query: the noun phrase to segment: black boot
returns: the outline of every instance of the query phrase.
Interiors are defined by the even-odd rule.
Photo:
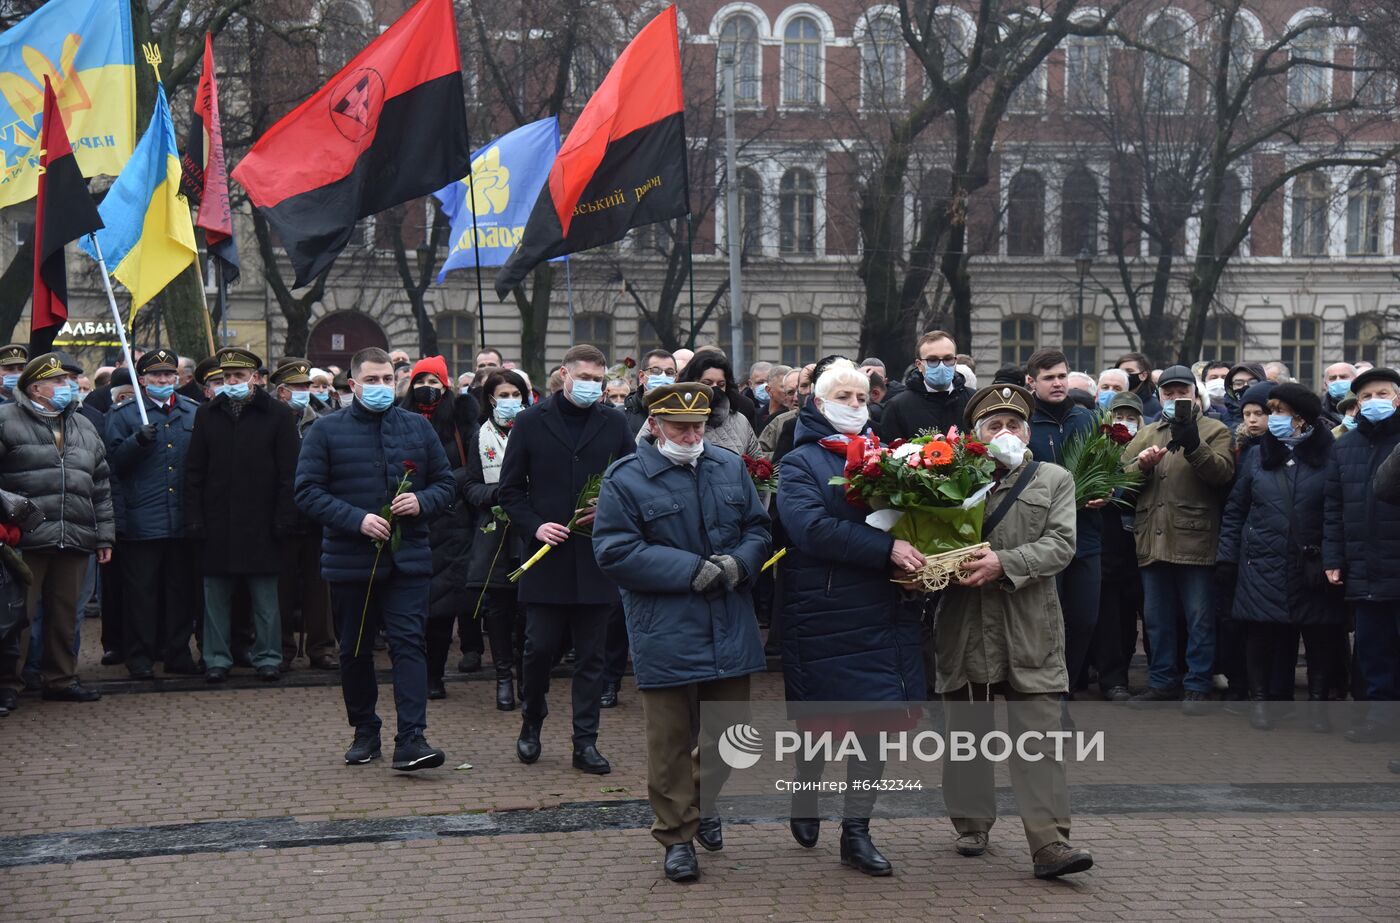
[[[892,874],[892,865],[875,847],[869,834],[869,818],[847,818],[842,821],[842,830],[840,840],[840,862],[870,876],[886,876]]]
[[[1250,693],[1250,703],[1249,723],[1255,730],[1269,730],[1273,728],[1273,721],[1270,712],[1270,705],[1264,692],[1258,689],[1252,689]]]
[[[815,789],[803,790],[803,786],[814,785],[821,780],[825,764],[819,761],[807,761],[799,759],[797,763],[795,782],[800,789],[792,793],[790,813],[790,830],[797,843],[806,849],[816,847],[820,833],[820,815],[819,798]]]
[[[508,667],[505,671],[497,669],[496,706],[499,710],[506,711],[514,710],[516,706],[516,700],[514,692],[514,677]]]
[[[1325,675],[1318,677],[1309,676],[1309,726],[1311,731],[1318,733],[1330,733],[1332,729],[1329,713],[1328,698],[1328,679]]]
[[[516,752],[520,761],[527,764],[531,764],[537,761],[541,753],[540,738],[541,725],[528,720],[522,721],[522,727],[517,741]]]

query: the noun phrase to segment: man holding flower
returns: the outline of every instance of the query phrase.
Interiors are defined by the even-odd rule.
[[[373,658],[373,638],[382,625],[388,639],[398,723],[392,767],[405,772],[443,765],[445,754],[426,742],[427,671],[425,641],[432,564],[427,523],[451,503],[458,489],[442,445],[431,424],[421,415],[395,405],[394,367],[385,351],[370,347],[352,357],[350,377],[354,397],[350,406],[325,417],[307,431],[297,467],[295,495],[298,506],[323,526],[321,571],[330,588],[333,612],[339,628],[341,683],[349,721],[356,735],[344,761],[350,765],[366,764],[380,755],[380,720],[376,713],[377,689]]]

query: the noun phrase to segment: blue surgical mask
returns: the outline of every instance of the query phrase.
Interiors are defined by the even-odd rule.
[[[1350,415],[1342,417],[1342,426],[1349,431],[1357,428],[1357,421],[1355,415]]]
[[[7,390],[13,391],[17,387],[20,376],[18,373],[8,373],[3,376],[3,387]]]
[[[309,392],[316,401],[322,404],[328,404],[330,400],[330,393],[327,391],[323,392],[319,391]]]
[[[935,389],[944,389],[953,383],[955,373],[954,369],[940,362],[927,362],[925,367],[924,378],[926,384]]]
[[[149,397],[157,403],[163,403],[169,400],[173,394],[176,387],[172,384],[159,385],[153,384],[147,384],[145,389]]]
[[[240,382],[238,383],[227,383],[223,386],[222,393],[234,401],[241,401],[247,398],[251,392],[250,382]]]
[[[311,395],[311,391],[292,391],[290,397],[290,406],[297,408],[303,408],[307,407],[310,401]]]
[[[73,398],[73,389],[67,385],[59,388],[56,388],[52,396],[49,400],[55,410],[64,410],[71,402]]]
[[[1278,439],[1284,439],[1293,435],[1293,416],[1285,414],[1270,414],[1268,418],[1268,431]]]
[[[1097,401],[1098,405],[1101,409],[1106,409],[1116,395],[1116,392],[1105,390],[1098,393]]]
[[[656,388],[674,384],[675,380],[674,376],[668,375],[649,375],[644,389],[648,392]]]
[[[497,399],[493,410],[493,416],[498,423],[504,424],[513,421],[522,408],[523,400],[516,398]]]
[[[767,404],[769,401],[769,392],[766,384],[759,384],[754,390],[754,396],[760,403]]]
[[[1384,398],[1371,398],[1360,402],[1359,413],[1372,423],[1379,423],[1387,419],[1394,414],[1396,408],[1390,399]]]
[[[365,408],[373,412],[383,412],[392,406],[395,397],[393,385],[372,384],[374,385],[362,385],[358,399]]]
[[[580,380],[575,379],[570,387],[569,396],[571,401],[579,407],[586,408],[594,404],[601,398],[603,391],[603,386],[601,382]]]
[[[1327,384],[1328,395],[1335,401],[1339,401],[1345,397],[1350,390],[1351,386],[1351,380],[1338,380]]]
[[[1175,409],[1175,401],[1165,401],[1162,408],[1162,415],[1163,419],[1170,420],[1174,419]]]

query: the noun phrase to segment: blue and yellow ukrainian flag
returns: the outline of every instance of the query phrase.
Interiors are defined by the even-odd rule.
[[[134,150],[136,105],[134,55],[129,0],[51,0],[0,37],[0,209],[36,196],[45,75],[54,88],[79,168],[84,176],[119,173]]]
[[[189,206],[179,195],[181,169],[174,131],[163,86],[159,88],[150,123],[126,165],[108,191],[98,210],[105,227],[96,233],[108,270],[130,290],[132,313],[164,289],[169,282],[197,258],[197,248]],[[90,239],[82,239],[79,247],[96,259]]]

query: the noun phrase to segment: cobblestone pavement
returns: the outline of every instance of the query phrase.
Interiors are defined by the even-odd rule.
[[[1176,753],[1170,738],[1102,767],[1073,769],[1074,839],[1095,853],[1094,870],[1061,883],[1035,881],[1017,819],[1003,818],[987,857],[963,860],[951,851],[951,829],[943,816],[876,819],[873,835],[897,868],[892,879],[871,880],[839,865],[834,821],[814,851],[799,848],[773,814],[730,815],[724,852],[701,855],[702,881],[678,887],[660,876],[661,850],[649,836],[641,710],[629,679],[619,708],[605,712],[599,746],[615,767],[608,777],[583,776],[569,766],[567,679],[557,680],[540,763],[525,768],[512,755],[520,714],[496,711],[491,681],[449,681],[449,699],[429,704],[429,739],[449,751],[446,768],[413,775],[394,774],[385,763],[346,768],[339,758],[350,737],[334,676],[299,669],[278,688],[244,681],[212,690],[196,679],[125,685],[122,668],[98,668],[85,644],[83,676],[112,684],[101,703],[42,703],[30,695],[0,727],[7,755],[0,773],[0,920],[157,920],[217,916],[235,919],[694,919],[703,916],[742,920],[1348,918],[1400,918],[1400,780],[1384,768],[1393,747],[1359,747],[1289,726],[1263,736],[1224,714],[1195,720],[1191,753]],[[1179,786],[1182,765],[1205,762],[1216,772],[1197,787]],[[755,699],[778,701],[780,676],[757,677]],[[1171,816],[1150,808],[1163,791],[1182,804]],[[381,711],[391,734],[391,689],[381,685]],[[1310,788],[1327,771],[1346,787]]]

